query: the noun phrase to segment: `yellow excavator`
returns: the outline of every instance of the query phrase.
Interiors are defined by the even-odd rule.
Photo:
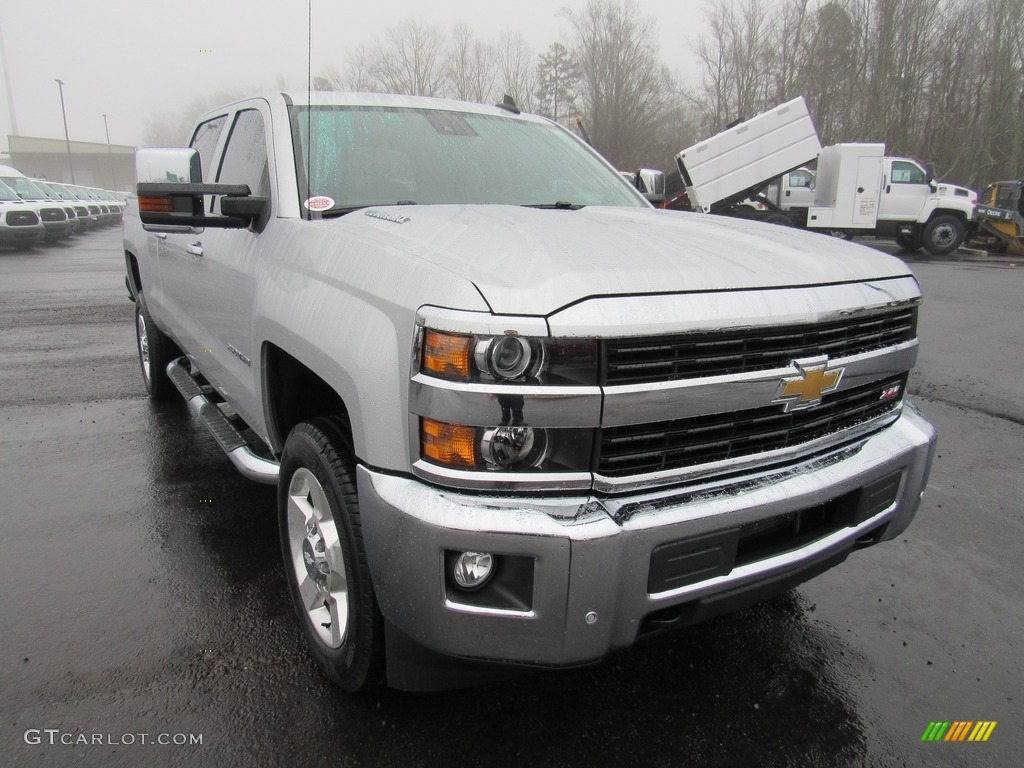
[[[980,197],[975,214],[977,225],[971,244],[989,250],[1024,256],[1024,179],[995,182],[989,185]]]

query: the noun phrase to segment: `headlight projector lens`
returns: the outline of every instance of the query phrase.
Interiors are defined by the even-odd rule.
[[[525,374],[529,369],[533,361],[533,354],[531,346],[525,339],[515,336],[505,336],[483,340],[477,343],[474,354],[476,364],[479,369],[487,372],[499,379],[515,379]]]

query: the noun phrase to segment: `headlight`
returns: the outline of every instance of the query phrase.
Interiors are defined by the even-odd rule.
[[[431,463],[452,469],[467,470],[531,472],[589,471],[594,430],[589,428],[543,428],[524,425],[477,427],[443,423],[421,416],[420,423],[420,453],[423,459]]]
[[[598,383],[598,345],[594,339],[531,337],[512,334],[498,336],[460,334],[424,329],[421,336],[419,370],[428,375],[458,381],[543,383],[593,386]]]

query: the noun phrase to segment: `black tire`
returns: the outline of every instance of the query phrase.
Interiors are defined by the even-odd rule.
[[[901,250],[908,252],[917,252],[923,245],[923,240],[920,234],[914,235],[896,234],[895,241]]]
[[[966,231],[964,223],[959,217],[948,215],[941,215],[935,217],[928,222],[923,231],[923,245],[928,252],[934,255],[943,255],[953,252],[961,246],[965,238]]]
[[[321,418],[296,425],[285,443],[278,482],[278,514],[284,564],[290,592],[309,649],[324,674],[343,690],[353,693],[368,690],[384,682],[384,636],[383,619],[376,602],[363,543],[353,454],[345,425],[340,419]]]
[[[780,213],[772,213],[761,220],[766,223],[780,226],[791,227],[795,226],[793,221],[787,215]]]
[[[144,383],[151,399],[157,401],[166,401],[175,398],[177,392],[166,371],[167,365],[180,354],[173,342],[155,325],[145,308],[141,293],[136,298],[135,320],[136,336],[140,367]]]

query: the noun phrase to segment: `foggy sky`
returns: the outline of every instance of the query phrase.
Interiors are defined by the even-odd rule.
[[[158,114],[187,105],[195,96],[228,88],[257,91],[279,89],[304,90],[307,82],[307,3],[300,0],[173,0],[165,3],[118,0],[65,1],[41,0],[34,2],[0,4],[0,28],[4,41],[19,135],[64,138],[57,78],[63,80],[69,133],[72,140],[105,142],[103,112],[107,115],[112,144],[142,145],[148,121]],[[580,9],[586,0],[452,0],[372,2],[313,0],[312,65],[313,75],[331,65],[344,72],[346,52],[411,16],[449,31],[458,20],[467,22],[479,39],[491,40],[508,28],[522,32],[536,54],[568,33],[562,7]],[[658,20],[660,54],[667,65],[692,83],[697,83],[690,44],[703,28],[705,3],[701,0],[640,0],[641,12]],[[0,151],[7,152],[7,134],[12,132],[6,89],[0,77]]]

